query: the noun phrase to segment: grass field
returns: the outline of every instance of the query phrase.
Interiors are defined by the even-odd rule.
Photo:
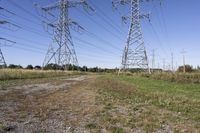
[[[46,71],[40,70],[34,70],[16,69],[0,69],[0,89],[4,89],[5,87],[19,85],[29,84],[38,83],[46,82],[53,79],[58,79],[70,77],[72,76],[85,75],[86,73],[75,71],[58,71],[48,70],[50,71],[44,70]]]
[[[168,72],[155,72],[151,74],[137,74],[144,77],[147,77],[153,79],[162,80],[174,82],[181,83],[196,83],[196,84],[200,83],[200,74],[199,72],[187,73],[182,73],[174,72],[176,73]]]
[[[99,123],[109,129],[113,132],[121,132],[119,133],[128,132],[158,132],[156,131],[165,132],[200,132],[200,84],[186,83],[178,83],[166,81],[151,79],[143,77],[135,76],[106,76],[98,79],[96,83],[96,88],[98,88],[98,95],[96,99],[98,104],[100,105],[104,104],[104,108],[99,115]]]
[[[6,80],[22,79],[26,79],[43,78],[59,77],[63,76],[76,75],[81,74],[80,72],[76,72],[62,71],[49,71],[37,70],[33,70],[17,69],[0,69],[0,79],[1,81]]]
[[[200,132],[200,84],[192,82],[178,82],[159,78],[155,78],[143,75],[133,75],[129,76],[121,75],[119,76],[110,74],[106,75],[90,74],[84,75],[81,73],[55,72],[51,71],[23,71],[19,70],[20,75],[24,75],[24,78],[18,78],[21,76],[15,76],[14,80],[6,80],[4,77],[0,84],[0,132],[13,125],[16,127],[13,130],[18,132],[36,130],[33,126],[36,126],[38,132],[86,132],[97,133],[102,132],[109,133],[158,132],[156,133],[183,132]],[[18,71],[4,70],[8,73],[15,75]],[[37,75],[43,74],[42,78]]]

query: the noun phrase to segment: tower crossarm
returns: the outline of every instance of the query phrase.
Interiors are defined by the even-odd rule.
[[[1,25],[6,24],[8,24],[18,28],[22,28],[21,27],[15,24],[5,20],[0,20],[0,25],[3,24]]]
[[[16,14],[0,6],[0,10],[3,10],[8,13],[13,15],[17,15]]]
[[[67,8],[78,7],[76,6],[82,5],[85,10],[89,10],[93,12],[96,11],[85,1],[87,0],[63,0],[64,2],[63,6],[65,6]],[[53,4],[45,7],[40,8],[44,11],[47,12],[48,12],[48,11],[61,8],[61,6],[60,2],[57,2]]]
[[[2,37],[0,37],[0,40],[2,40],[12,43],[17,43],[15,42]]]
[[[5,20],[0,20],[0,24],[8,24],[9,22]]]

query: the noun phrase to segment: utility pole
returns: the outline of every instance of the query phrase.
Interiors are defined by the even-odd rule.
[[[66,66],[69,65],[78,66],[78,61],[75,50],[71,35],[70,28],[73,24],[74,25],[78,28],[76,29],[83,29],[77,22],[73,21],[72,20],[69,16],[69,10],[70,8],[74,8],[80,5],[84,7],[84,8],[88,10],[89,9],[93,11],[95,10],[89,6],[85,0],[78,0],[74,1],[70,0],[60,0],[54,4],[49,6],[43,7],[40,9],[43,11],[48,15],[53,16],[57,16],[52,13],[56,11],[54,10],[58,10],[59,12],[58,21],[56,21],[56,23],[49,22],[45,22],[46,24],[54,29],[53,36],[53,43],[50,44],[43,63],[43,67],[44,67],[50,63],[51,62],[52,62],[60,66],[64,67],[65,70],[66,68]]]
[[[175,54],[171,53],[171,67],[173,73],[174,71],[174,55]]]
[[[176,64],[175,68],[177,71],[178,67],[178,64],[176,60]]]
[[[187,72],[186,71],[185,64],[185,55],[186,51],[184,49],[181,51],[183,58],[183,73]]]
[[[165,69],[165,57],[163,60],[163,72]]]
[[[141,14],[140,7],[140,0],[113,0],[112,2],[114,7],[116,8],[117,5],[131,5],[131,15],[127,17],[122,17],[123,20],[127,20],[127,18],[130,19],[130,25],[127,40],[123,51],[122,60],[122,69],[125,70],[131,67],[134,68],[138,67],[143,69],[144,70],[148,70],[149,74],[150,72],[150,71],[147,54],[146,49],[144,43],[143,35],[142,33],[140,19],[145,18],[149,19],[149,14]]]
[[[155,49],[153,49],[152,52],[152,73],[154,71],[155,63]]]
[[[160,69],[160,65],[159,61],[157,65],[158,69]]]

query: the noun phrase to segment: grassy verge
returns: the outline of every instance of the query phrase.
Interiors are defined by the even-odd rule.
[[[96,127],[100,126],[112,132],[157,132],[155,131],[164,132],[200,132],[200,84],[195,84],[190,83],[188,84],[184,84],[166,81],[150,79],[149,78],[134,76],[106,76],[98,79],[94,86],[98,89],[98,94],[96,98],[96,101],[99,106],[102,106],[102,110],[96,116],[99,121],[95,123],[101,123]]]

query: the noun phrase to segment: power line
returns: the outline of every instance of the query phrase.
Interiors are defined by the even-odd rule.
[[[151,28],[158,42],[158,43],[161,47],[165,54],[167,54],[167,53],[164,47],[163,48],[163,44],[159,36],[152,23],[150,21],[149,23]]]
[[[32,43],[37,44],[37,47],[39,45],[40,46],[44,46],[42,45],[44,44],[39,44],[42,42],[38,42],[34,40],[30,40],[26,38],[21,37],[17,37],[17,36],[6,33],[4,33],[0,32],[1,33],[5,35],[16,39],[20,39],[20,40]],[[38,47],[40,50],[42,47]],[[44,48],[45,47],[43,47],[43,48]]]
[[[117,54],[111,51],[108,51],[108,50],[101,47],[97,46],[96,45],[92,43],[81,39],[75,36],[73,37],[80,42],[84,43],[84,44],[92,46],[98,49],[106,52],[111,53],[115,55]]]
[[[121,49],[120,49],[111,43],[106,40],[103,39],[95,34],[88,31],[85,32],[92,37],[97,39],[102,42],[106,44],[114,49],[119,50],[117,51],[121,51]]]
[[[78,11],[86,16],[87,16],[88,19],[95,24],[99,26],[103,29],[109,33],[114,37],[120,40],[119,38],[121,38],[119,35],[111,31],[101,23],[100,23],[97,21],[93,19],[87,14],[83,12],[82,11],[77,9]]]
[[[27,48],[20,46],[12,46],[12,48],[16,48],[22,50],[31,52],[35,53],[44,54],[44,52],[40,51],[36,51],[38,50],[42,50],[40,49],[34,50],[32,47],[30,48],[31,47]],[[95,55],[91,55],[84,53],[79,53],[78,55],[84,56],[95,59],[100,60],[98,58],[102,56]],[[20,45],[22,43],[15,43]],[[26,46],[26,45],[25,44],[25,46]]]
[[[17,27],[24,30],[38,35],[38,34],[42,36],[43,36],[45,35],[41,34],[41,31],[40,31],[36,30],[38,31],[31,30],[29,29],[34,29],[30,27],[26,28],[24,28],[28,26],[23,25],[21,26],[19,26]],[[32,23],[33,24],[41,26],[42,25],[38,24],[35,23],[31,20],[19,15],[15,13],[15,15],[13,12],[14,15],[22,19]],[[3,16],[4,18],[9,20],[10,22],[17,23],[13,21],[12,20],[7,18],[8,17]],[[10,29],[3,27],[5,29],[10,30]],[[12,13],[11,11],[7,10],[8,11]],[[17,24],[20,25],[22,24]]]
[[[155,1],[152,1],[154,10],[155,10],[155,15],[158,21],[160,28],[160,29],[164,34],[164,30],[161,20],[160,12],[157,8]]]
[[[92,5],[97,9],[100,11],[96,13],[99,13],[99,17],[103,19],[101,20],[103,20],[110,26],[114,29],[116,29],[114,30],[120,33],[124,34],[120,29],[119,31],[119,26],[115,27],[114,23],[113,25],[113,20],[109,18],[111,17],[108,17],[98,6],[94,6],[96,5],[90,0],[89,0]]]
[[[87,32],[88,34],[93,37],[105,43],[109,44],[109,46],[113,47],[114,49],[121,50],[109,42],[101,38],[93,33],[92,33],[88,31]],[[29,29],[24,29],[29,31],[31,32],[34,33],[38,34],[36,33],[38,32],[27,30]],[[24,8],[23,11],[25,11]],[[25,19],[27,18],[22,18]],[[29,21],[28,19],[27,21]],[[16,4],[15,3],[15,5],[16,5]],[[99,47],[98,46],[98,48],[99,48]]]
[[[7,12],[15,16],[28,22],[30,22],[36,25],[40,25],[38,22],[38,24],[33,22],[33,20],[25,17],[17,14],[15,13],[14,12],[14,11],[9,10],[2,7],[0,7],[1,8]],[[3,14],[0,14],[0,15],[4,15]],[[5,17],[6,16],[4,16],[4,17]]]
[[[30,45],[32,49],[33,48],[39,50],[46,50],[44,49],[39,48],[41,47],[37,47],[27,43],[16,42],[17,45],[22,45],[26,47],[29,47],[30,49]]]
[[[31,52],[35,53],[44,54],[43,52],[34,50],[30,48],[26,48],[19,46],[12,46],[12,48],[16,48],[22,50]]]
[[[24,8],[15,2],[11,0],[6,1],[8,2],[16,7],[21,10],[28,14],[34,18],[40,21],[41,21],[40,17],[39,17],[28,10]]]
[[[121,51],[122,50],[116,47],[116,46],[105,40],[95,34],[85,30],[86,32],[86,34],[87,32],[89,36],[90,34],[90,36],[95,38],[101,41],[102,42],[107,43],[105,44],[110,44],[108,45],[114,48],[114,49],[119,50]],[[31,20],[16,14],[15,15],[19,17],[20,17],[20,18],[33,23]],[[41,26],[42,25],[36,24],[37,25]],[[34,22],[34,24],[35,24],[35,23]],[[32,31],[31,30],[31,32],[32,32]]]
[[[91,35],[92,35],[92,36],[97,38],[102,41],[108,43],[108,42],[102,39],[96,35],[92,33],[88,32],[87,33]],[[31,31],[30,32],[38,34],[35,32]],[[109,53],[113,53],[111,52],[109,51]],[[105,51],[105,49],[102,50]],[[26,28],[25,30],[27,30]],[[99,48],[98,46],[97,48]],[[83,42],[83,41],[82,40],[82,42]],[[22,43],[21,42],[21,44],[22,44]],[[88,44],[88,43],[87,42],[87,44]],[[91,44],[90,43],[90,45],[91,45]],[[93,44],[93,46],[94,46],[94,45]],[[114,46],[113,45],[113,47],[114,47]],[[35,47],[34,46],[34,48],[35,48]],[[37,48],[38,48],[38,47],[37,46]],[[101,48],[100,47],[100,49],[101,49]],[[116,47],[116,49],[117,49],[117,48]]]
[[[100,41],[110,44],[109,46],[110,46],[118,50],[120,50],[112,44],[105,40],[104,40],[93,33],[92,33],[88,31],[87,32],[88,34],[98,39],[98,40],[102,40]],[[26,30],[27,30],[30,32],[31,32],[35,34],[39,34],[37,32],[33,31],[31,31],[27,29],[23,29]],[[102,50],[105,51],[105,50],[106,49]],[[97,48],[99,48],[98,46]],[[83,41],[82,40],[82,42],[83,42]],[[100,49],[101,49],[101,48],[100,47]],[[111,53],[112,53],[112,52],[111,51]]]
[[[96,61],[97,60],[101,62],[108,63],[109,63],[113,62],[114,63],[115,62],[116,63],[118,62],[116,62],[112,60],[107,60],[99,58],[94,58],[94,56],[82,54],[79,55],[84,56],[87,58],[87,57]]]
[[[97,48],[97,49],[107,53],[111,53],[112,55],[112,52],[105,49],[101,49],[103,48],[97,46],[94,44],[88,42],[80,39],[76,37],[75,36],[76,39],[83,43],[94,47]],[[32,43],[38,44],[38,42],[37,42],[23,38],[20,38],[9,34],[5,34],[5,35],[19,39],[27,42]],[[21,45],[25,45],[23,46],[29,45],[26,47],[32,46],[30,47],[34,48],[38,50],[41,50],[41,48],[36,46],[34,46],[30,44],[26,43],[26,44],[18,42],[15,44]],[[76,44],[78,44],[77,42]]]
[[[44,34],[41,33],[41,31],[37,31],[39,30],[32,28],[34,27],[29,27],[29,26],[17,23],[16,22],[12,20],[7,18],[8,21],[13,23],[14,24],[18,25],[20,29],[30,32],[36,35],[46,37],[44,38],[49,38],[49,37],[44,35]],[[30,30],[33,29],[35,30]],[[5,17],[5,19],[6,19],[6,18]]]
[[[79,40],[78,42],[73,42],[75,43],[77,47],[82,48],[82,51],[84,47],[85,48],[87,48],[87,51],[90,52],[90,50],[88,50],[88,49],[89,48],[84,46],[86,45],[90,46],[88,47],[97,48],[94,50],[100,51],[102,52],[110,55],[110,57],[115,57],[118,55],[114,53],[113,53],[110,51],[105,51],[104,49],[100,49],[102,48],[95,45],[86,43],[87,42],[83,42]],[[102,55],[103,54],[99,52],[97,54],[101,55],[100,57],[104,57]],[[91,49],[93,50],[95,49]],[[105,55],[104,53],[103,55]]]
[[[167,28],[166,21],[163,8],[162,3],[160,3],[160,10],[161,16],[163,19],[162,18],[163,22],[164,28],[166,36],[168,43],[168,44],[170,51],[172,51],[171,46],[171,44],[169,43],[171,43],[169,39],[169,36]]]

